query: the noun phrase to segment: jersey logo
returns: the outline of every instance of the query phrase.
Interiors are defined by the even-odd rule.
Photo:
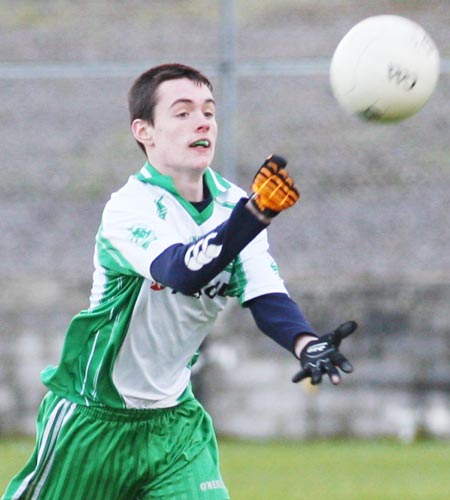
[[[168,212],[167,207],[164,206],[162,202],[164,195],[163,195],[157,200],[155,200],[155,204],[157,209],[157,216],[163,220],[165,220],[167,213]]]
[[[222,249],[222,245],[216,245],[208,242],[217,236],[217,232],[213,232],[198,241],[186,251],[184,260],[186,267],[192,271],[198,271],[205,265],[210,263],[215,258],[219,255]]]
[[[157,239],[153,231],[145,227],[135,226],[128,228],[130,235],[130,241],[134,244],[142,247],[146,250],[152,242]]]

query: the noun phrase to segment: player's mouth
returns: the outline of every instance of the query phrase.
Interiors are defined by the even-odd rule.
[[[190,148],[201,149],[209,149],[211,146],[211,142],[207,139],[201,139],[194,142],[189,146]]]

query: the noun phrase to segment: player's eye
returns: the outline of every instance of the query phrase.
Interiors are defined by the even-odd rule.
[[[206,111],[205,113],[204,111],[204,116],[207,118],[212,118],[214,117],[214,113],[211,111]]]
[[[187,111],[183,111],[176,114],[176,116],[180,118],[186,118],[190,115],[189,114]]]

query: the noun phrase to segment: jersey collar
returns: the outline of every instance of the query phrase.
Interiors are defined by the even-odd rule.
[[[162,187],[178,198],[183,198],[176,188],[171,177],[167,175],[163,175],[158,171],[147,161],[141,169],[136,175],[137,179],[144,183],[148,183]],[[208,167],[204,174],[204,179],[213,199],[227,191],[231,186],[229,182],[225,180],[222,176],[209,167]]]
[[[136,175],[137,179],[144,183],[147,183],[161,187],[173,195],[187,211],[196,222],[199,225],[206,221],[213,213],[213,200],[228,190],[231,186],[229,182],[208,166],[204,174],[204,179],[211,195],[211,203],[203,210],[200,213],[195,206],[184,198],[176,188],[171,177],[160,173],[147,161],[141,169]]]

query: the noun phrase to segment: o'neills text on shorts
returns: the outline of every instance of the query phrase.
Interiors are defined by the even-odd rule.
[[[225,487],[224,482],[221,480],[213,480],[211,481],[207,481],[200,484],[200,487],[201,491],[205,491],[219,489],[224,489]]]

